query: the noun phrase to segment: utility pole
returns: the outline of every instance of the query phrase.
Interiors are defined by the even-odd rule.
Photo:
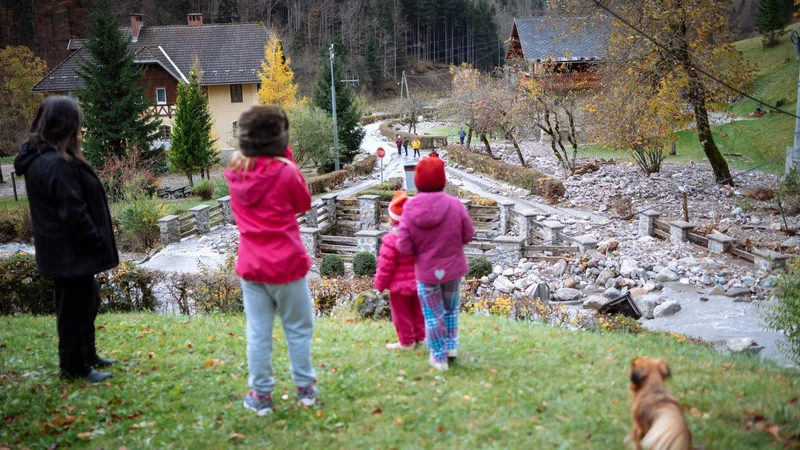
[[[402,100],[403,96],[403,90],[405,89],[406,98],[410,98],[410,94],[407,82],[405,71],[402,71],[401,88],[400,97]]]
[[[331,44],[330,49],[330,57],[331,79],[332,103],[333,131],[334,135],[334,148],[335,168],[336,172],[340,170],[339,145],[337,120],[336,97],[334,70],[334,44]]]
[[[800,164],[800,118],[796,118],[795,124],[794,141],[791,153],[787,147],[787,155],[785,167],[785,173],[788,175],[793,165],[794,166]],[[800,60],[800,34],[794,29],[791,34],[791,40],[794,45],[795,43],[795,48],[798,55],[798,60]],[[798,81],[798,100],[796,110],[796,116],[800,117],[800,75]]]

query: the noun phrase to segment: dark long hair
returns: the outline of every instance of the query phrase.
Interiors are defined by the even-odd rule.
[[[65,96],[50,96],[42,102],[33,120],[28,141],[28,144],[35,148],[50,147],[56,150],[60,157],[67,160],[75,159],[87,163],[81,151],[81,143],[79,137],[81,129],[83,116],[81,108],[77,102]]]

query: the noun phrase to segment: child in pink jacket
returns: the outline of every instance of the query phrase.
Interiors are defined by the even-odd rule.
[[[475,231],[472,221],[465,208],[458,199],[443,192],[446,182],[444,162],[435,155],[420,161],[416,167],[414,181],[419,193],[408,201],[404,208],[404,217],[398,229],[397,250],[403,254],[416,257],[415,273],[418,293],[425,318],[427,341],[430,354],[430,365],[438,370],[448,370],[448,359],[457,357],[458,338],[458,315],[460,303],[460,279],[469,271],[462,247],[472,240]]]
[[[412,350],[425,339],[425,329],[424,320],[417,292],[417,287],[414,273],[415,257],[411,256],[405,256],[397,252],[396,245],[398,237],[397,226],[401,220],[404,205],[409,196],[403,191],[397,191],[389,206],[389,214],[392,225],[392,229],[383,237],[379,255],[378,268],[374,283],[375,290],[382,291],[388,288],[390,292],[390,301],[392,318],[398,338],[398,342],[387,344],[386,348],[392,350]]]
[[[291,364],[291,371],[300,405],[314,406],[319,390],[313,386],[316,376],[312,366],[310,349],[313,331],[312,302],[305,277],[312,263],[302,242],[296,215],[308,211],[311,206],[311,195],[288,146],[288,120],[280,106],[254,106],[239,118],[239,151],[235,154],[225,174],[230,190],[232,210],[241,238],[235,269],[241,279],[246,322],[247,355],[251,392],[244,398],[244,407],[262,416],[273,412],[271,392],[274,386],[271,359],[274,317],[279,313],[287,342]]]

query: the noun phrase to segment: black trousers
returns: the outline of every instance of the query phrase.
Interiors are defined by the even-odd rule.
[[[405,156],[408,156],[408,148],[409,147],[405,146],[404,147]]]
[[[54,278],[57,324],[59,340],[59,354],[61,373],[67,376],[81,377],[88,375],[91,371],[91,365],[97,361],[97,355],[95,343],[95,330],[94,323],[100,304],[99,285],[94,275],[86,276],[62,278]]]
[[[420,151],[421,150],[417,149],[412,150],[414,151],[414,157],[421,157]]]

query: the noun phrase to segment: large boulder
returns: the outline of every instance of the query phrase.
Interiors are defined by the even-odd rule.
[[[621,296],[622,295],[621,291],[615,288],[611,287],[610,287],[603,292],[603,296],[608,299],[611,300],[615,299]]]
[[[512,282],[505,276],[500,276],[494,280],[493,285],[496,289],[502,292],[507,293],[512,293],[516,288],[513,282]]]
[[[578,300],[582,297],[582,293],[579,290],[571,288],[560,288],[555,292],[555,296],[561,301],[574,301]]]
[[[673,282],[678,281],[679,278],[677,274],[668,268],[665,268],[657,274],[656,279],[659,282]]]
[[[631,259],[625,259],[622,263],[620,267],[620,274],[624,277],[631,277],[638,268],[638,261]]]
[[[663,303],[655,307],[653,311],[653,318],[667,317],[671,316],[675,314],[681,310],[681,304],[676,300],[671,300]]]
[[[647,319],[654,319],[654,311],[656,307],[664,302],[665,300],[663,296],[656,294],[649,294],[633,299],[642,314],[642,318],[643,317]]]
[[[611,300],[605,297],[597,295],[592,295],[587,298],[583,303],[584,308],[597,310],[606,305],[609,301]]]
[[[735,338],[731,339],[728,339],[725,343],[727,347],[731,352],[740,353],[744,352],[759,353],[764,347],[759,345],[754,339],[750,338]]]
[[[596,284],[600,286],[606,286],[608,280],[614,279],[616,275],[615,275],[614,271],[609,268],[604,268],[600,273],[597,278]]]
[[[391,316],[391,310],[388,296],[372,290],[370,291],[365,291],[357,295],[353,303],[354,308],[362,318],[383,319],[389,319]]]

